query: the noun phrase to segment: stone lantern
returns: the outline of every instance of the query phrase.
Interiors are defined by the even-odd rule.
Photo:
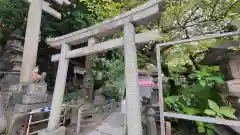
[[[6,123],[10,122],[12,118],[11,114],[14,110],[15,104],[21,102],[21,99],[22,95],[18,90],[18,86],[20,75],[21,64],[23,48],[23,44],[24,40],[23,33],[20,29],[17,29],[17,30],[13,32],[7,40],[6,43],[3,48],[0,59],[0,72],[1,76],[0,81],[0,95],[1,93],[0,100],[0,118],[1,116],[0,123],[0,132],[4,131],[7,125]],[[7,112],[7,116],[6,114],[5,112]]]
[[[22,125],[24,125],[25,120],[25,116],[27,116],[27,112],[29,112],[32,110],[45,107],[50,106],[51,97],[47,93],[47,84],[44,79],[45,79],[46,73],[42,73],[41,78],[36,79],[32,78],[32,80],[25,84],[19,84],[21,67],[22,63],[23,47],[24,38],[22,37],[23,33],[19,28],[18,30],[14,31],[9,38],[4,46],[3,53],[0,58],[1,59],[0,64],[0,73],[4,76],[0,80],[0,95],[1,93],[0,102],[0,114],[1,118],[5,115],[5,114],[1,112],[6,112],[7,115],[2,119],[0,119],[0,123],[4,123],[6,121],[11,124],[8,125],[11,133],[14,134],[20,130],[18,129],[22,130]],[[6,127],[6,125],[0,124],[0,131]]]
[[[226,93],[231,96],[240,97],[240,52],[235,51],[228,48],[237,47],[238,47],[240,43],[239,39],[235,41],[225,41],[221,43],[214,48],[210,48],[208,52],[206,52],[204,57],[200,64],[205,65],[213,66],[220,65],[220,69],[221,73],[223,73],[226,83],[224,87],[221,89],[225,90],[222,92]]]
[[[1,86],[1,91],[13,91],[17,90],[16,84],[20,83],[19,82],[22,57],[23,47],[24,37],[21,36],[23,36],[23,32],[19,29],[18,29],[12,33],[4,46],[3,53],[0,58],[1,59],[0,66],[0,72],[3,76],[0,81]]]

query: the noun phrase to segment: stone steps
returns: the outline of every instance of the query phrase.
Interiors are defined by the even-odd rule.
[[[88,135],[86,134],[96,129],[102,122],[101,118],[98,116],[97,111],[93,106],[94,105],[86,104],[81,107],[82,109],[82,117],[80,125],[80,134],[77,134],[77,123],[73,123],[69,126],[67,127],[66,131],[66,135]]]
[[[100,124],[96,122],[92,122],[90,123],[85,123],[80,125],[80,128],[84,130],[88,129],[89,128],[93,129],[94,128],[95,128]]]
[[[81,124],[94,123],[102,120],[96,118],[92,118],[90,119],[83,120],[82,119]]]
[[[90,116],[95,115],[97,114],[97,110],[90,110],[86,111],[83,111],[82,113],[82,117]]]
[[[23,95],[22,102],[24,104],[33,104],[46,103],[48,100],[48,94],[25,94],[27,95]]]
[[[92,109],[87,109],[83,110],[82,114],[82,118],[80,128],[80,133],[83,134],[84,134],[93,130],[96,129],[97,126],[101,124],[101,120],[97,114],[97,110],[95,109],[94,109],[90,108]]]
[[[76,128],[77,125],[76,124],[73,124],[69,125],[66,129],[66,135],[77,135]]]

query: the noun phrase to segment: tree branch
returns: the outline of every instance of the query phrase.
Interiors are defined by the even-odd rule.
[[[172,27],[165,29],[162,30],[167,33],[168,32],[173,30],[187,28],[188,27],[192,27],[200,24],[201,23],[212,22],[213,21],[217,21],[220,19],[208,19],[210,20],[205,20],[197,22],[197,23],[184,26],[174,27]]]
[[[193,55],[191,54],[190,53],[189,58],[192,62],[192,63],[196,70],[199,70],[200,68],[196,62],[195,63],[195,58],[197,58]]]
[[[196,12],[199,8],[200,7],[196,7],[191,13],[185,21],[182,26],[184,26],[188,23],[190,19]]]
[[[213,6],[212,8],[211,17],[213,17],[213,13],[214,13],[217,5],[219,1],[220,0],[216,0],[216,1]]]
[[[231,9],[239,2],[240,2],[240,0],[238,0],[236,1],[229,6],[228,10],[224,13],[223,17],[225,18]]]
[[[189,39],[190,38],[188,34],[188,32],[186,28],[186,27],[183,29],[186,37],[184,38]]]

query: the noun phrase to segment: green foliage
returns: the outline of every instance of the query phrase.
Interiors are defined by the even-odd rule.
[[[214,101],[210,100],[208,100],[209,107],[214,111],[217,112],[219,112],[219,107]]]
[[[203,32],[202,28],[211,26],[211,28],[205,29],[211,31],[215,29],[226,26],[224,21],[229,20],[234,20],[234,19],[239,17],[239,10],[236,9],[239,5],[239,1],[233,0],[211,0],[213,1],[207,0],[199,0],[191,1],[193,0],[175,1],[169,0],[166,5],[166,9],[163,14],[163,16],[160,22],[165,30],[171,30],[175,29],[179,27],[183,29],[176,30],[181,32],[178,32],[180,33],[174,35],[180,36],[183,32],[185,36],[185,32],[186,28],[194,28],[199,29],[194,33],[196,34],[199,32]],[[214,24],[216,25],[211,25]]]
[[[206,114],[210,116],[215,116],[216,114],[216,112],[212,110],[208,109],[207,109],[203,112]]]
[[[1,26],[0,29],[5,29],[6,31],[13,30],[16,28],[22,28],[22,26],[25,22],[26,16],[28,9],[28,4],[22,0],[1,0],[0,3],[0,14],[1,14],[0,18],[0,22]]]
[[[122,50],[115,50],[119,52],[117,53],[115,53],[109,52],[110,55],[101,54],[103,55],[101,56],[100,54],[98,58],[95,58],[93,74],[94,76],[96,85],[100,85],[97,87],[101,88],[99,89],[105,96],[109,96],[112,98],[117,100],[121,99],[124,95],[125,91],[124,72],[124,59],[123,55],[121,55]]]
[[[239,30],[240,28],[240,18],[238,18],[232,21],[233,26],[234,24]]]
[[[192,68],[189,71],[189,67],[182,68],[179,70],[172,73],[170,78],[173,80],[178,87],[173,90],[176,91],[165,95],[170,95],[165,98],[166,109],[169,109],[174,111],[191,115],[201,115],[199,116],[206,115],[215,117],[217,116],[222,118],[227,115],[231,117],[227,118],[235,118],[232,116],[233,108],[225,110],[232,110],[232,111],[220,112],[220,108],[215,101],[216,101],[220,104],[224,104],[215,85],[224,83],[223,75],[219,73],[219,67],[199,66],[198,70]],[[209,135],[215,134],[214,129],[214,125],[210,124],[206,124],[202,122],[196,122],[197,128],[199,133],[205,133],[205,132]],[[182,100],[182,96],[191,95],[192,98],[185,98],[189,100]],[[181,76],[182,79],[176,79],[176,76]],[[224,106],[224,107],[229,108],[231,107]],[[208,99],[213,99],[213,101]]]
[[[221,85],[224,81],[223,75],[218,72],[219,70],[219,68],[217,67],[210,67],[202,66],[200,71],[194,71],[196,72],[192,74],[191,73],[190,78],[197,78],[199,81],[200,85],[204,87],[208,85],[210,85],[210,86],[214,83],[221,83]]]
[[[18,28],[21,29],[23,29],[26,24],[26,17],[28,9],[28,4],[22,0],[0,0],[0,48],[4,45],[8,37],[12,32]]]
[[[211,40],[203,41],[185,44],[180,46],[163,47],[161,50],[163,72],[166,77],[165,81],[170,88],[164,90],[168,96],[165,99],[166,109],[193,115],[206,115],[222,117],[234,118],[235,109],[227,106],[224,106],[218,90],[214,85],[223,83],[223,77],[219,72],[219,68],[213,67],[204,67],[196,64],[204,55],[197,53],[206,50],[210,47],[214,47],[221,39],[213,39]],[[179,1],[173,0],[167,0],[161,18],[148,25],[137,28],[138,32],[151,29],[158,29],[166,35],[159,38],[160,42],[165,42],[173,40],[189,38],[193,36],[221,32],[236,31],[239,27],[239,23],[240,12],[239,8],[240,4],[239,0],[183,0]],[[114,2],[110,0],[77,0],[75,5],[60,7],[56,6],[56,8],[63,16],[60,21],[47,14],[43,14],[41,32],[41,40],[43,41],[48,37],[53,37],[63,35],[89,26],[116,15],[123,11],[133,8],[147,1],[148,0],[119,0]],[[95,83],[98,87],[105,95],[116,99],[121,98],[124,94],[124,61],[122,51],[117,50],[103,53],[97,56],[94,62],[94,68],[93,72]],[[6,37],[13,30],[17,28],[25,29],[28,4],[21,0],[0,0],[0,37]],[[38,65],[40,65],[40,70],[48,73],[47,79],[48,85],[53,87],[55,75],[53,66],[50,60],[51,55],[57,51],[50,49],[44,42],[40,42],[38,56]],[[139,68],[146,68],[151,64],[156,64],[155,47],[151,44],[147,44],[138,48],[138,64]],[[198,126],[199,132],[206,132],[210,135],[214,134],[213,128],[207,124],[202,123]],[[77,99],[79,94],[71,93],[69,97]],[[79,88],[73,88],[73,91],[78,91]]]
[[[204,133],[205,132],[205,128],[202,126],[198,126],[198,132],[200,133]]]
[[[208,100],[208,102],[210,109],[206,109],[204,112],[205,114],[219,118],[223,118],[224,116],[232,119],[237,119],[235,115],[234,114],[236,111],[237,110],[228,106],[224,106],[220,107],[213,101],[212,100]]]
[[[202,122],[196,121],[197,128],[199,133],[205,133],[205,132],[209,135],[215,135],[214,128],[215,130],[215,126],[212,124],[206,124]]]
[[[199,109],[195,108],[184,108],[183,112],[184,110],[184,113],[191,115],[196,115],[201,113],[201,111]]]
[[[210,135],[215,135],[215,133],[213,129],[207,129],[207,134]]]
[[[226,106],[223,106],[222,108],[221,106],[219,112],[225,116],[233,119],[237,119],[235,115],[234,114],[236,111],[236,109]]]
[[[218,102],[222,104],[222,100],[218,93],[219,93],[218,89],[214,85],[223,83],[223,75],[218,72],[219,68],[217,67],[212,67],[200,66],[200,70],[192,70],[194,69],[188,70],[187,68],[182,71],[178,72],[172,73],[170,77],[167,77],[168,82],[169,80],[174,81],[175,88],[169,91],[171,92],[165,95],[170,96],[170,98],[166,97],[165,101],[167,106],[167,107],[171,108],[176,111],[181,112],[186,108],[196,108],[197,110],[201,110],[203,111],[207,106],[208,108],[208,99],[213,99]],[[188,113],[188,110],[183,112]],[[166,90],[164,91],[168,91],[170,90]],[[185,98],[182,97],[187,97]],[[188,99],[186,100],[183,99]],[[175,102],[180,102],[178,103]]]
[[[189,108],[192,107],[196,106],[196,98],[193,94],[189,93],[185,93],[187,94],[183,94],[174,96],[167,96],[164,101],[165,101],[166,106],[167,104],[167,109],[169,109],[173,110],[177,112],[185,112],[189,114],[193,113],[197,113],[199,111],[192,109],[194,108]]]
[[[86,5],[86,9],[89,13],[85,15],[92,21],[90,22],[96,23],[104,20],[110,17],[112,17],[118,15],[120,13],[120,9],[124,8],[123,7],[122,3],[118,2],[114,2],[109,0],[79,0],[79,2],[85,5]]]

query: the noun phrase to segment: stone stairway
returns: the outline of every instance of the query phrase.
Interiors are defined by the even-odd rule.
[[[95,130],[88,133],[87,135],[124,135],[125,131],[124,126],[125,128],[125,114],[124,114],[120,112],[114,112],[112,113],[103,120],[102,124],[98,126]]]
[[[66,135],[86,135],[90,132],[94,130],[102,123],[102,119],[98,114],[97,110],[93,107],[94,106],[89,104],[87,105],[83,105],[81,108],[82,113],[81,114],[80,129],[80,133],[77,133],[77,122],[71,123],[71,125],[69,125],[66,129]]]

